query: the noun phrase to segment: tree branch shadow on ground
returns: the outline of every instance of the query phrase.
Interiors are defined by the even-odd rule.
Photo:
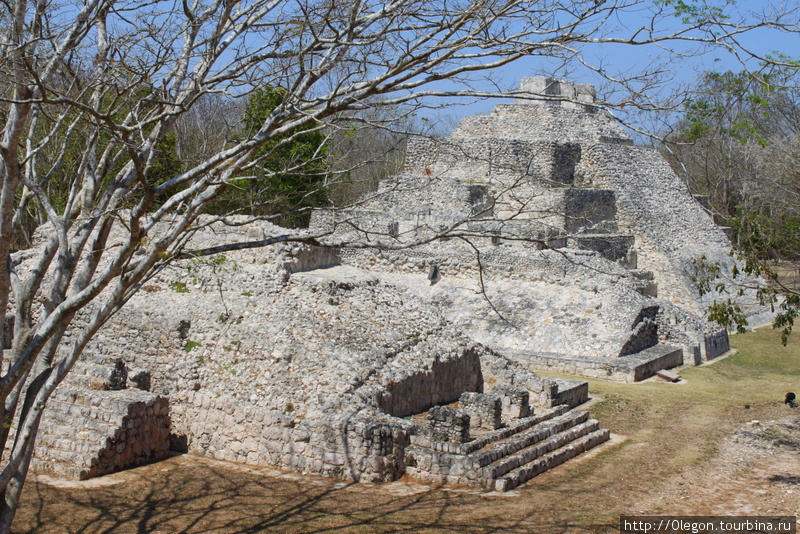
[[[250,534],[265,532],[299,533],[346,532],[455,532],[472,534],[550,532],[615,528],[613,524],[577,525],[563,519],[570,514],[569,505],[552,507],[552,502],[567,502],[550,491],[545,499],[532,507],[530,498],[521,507],[514,496],[485,495],[478,492],[445,490],[431,486],[411,485],[372,486],[295,476],[266,476],[257,470],[204,462],[190,458],[177,462],[173,459],[143,467],[127,482],[99,488],[58,488],[34,481],[18,517],[17,532],[33,534],[65,533],[78,534],[146,533],[195,534],[205,533]]]

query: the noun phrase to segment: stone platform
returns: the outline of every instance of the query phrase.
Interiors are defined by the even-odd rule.
[[[658,370],[678,367],[684,363],[682,348],[663,345],[658,345],[634,354],[615,358],[592,357],[555,354],[529,353],[516,352],[509,356],[517,360],[526,362],[533,368],[549,372],[590,377],[629,383],[640,381],[654,375]]]
[[[540,414],[522,418],[503,428],[479,434],[466,443],[445,442],[425,435],[411,436],[411,445],[406,451],[406,474],[413,477],[434,482],[474,486],[497,491],[507,491],[609,439],[609,430],[599,428],[598,421],[588,418],[587,412],[571,410],[565,404],[544,411]]]

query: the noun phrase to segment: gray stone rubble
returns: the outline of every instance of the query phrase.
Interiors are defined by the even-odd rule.
[[[404,476],[504,491],[608,439],[608,431],[575,407],[589,398],[586,382],[539,377],[533,370],[540,369],[626,381],[641,380],[663,368],[707,360],[727,351],[727,334],[705,322],[702,311],[708,301],[692,288],[690,259],[699,254],[731,267],[726,238],[653,150],[633,146],[613,117],[595,106],[593,88],[531,77],[520,88],[549,96],[547,103],[526,98],[498,106],[491,115],[465,118],[448,139],[410,142],[404,173],[365,197],[356,210],[315,212],[309,234],[327,234],[329,240],[380,240],[398,250],[355,249],[286,244],[178,263],[151,280],[95,337],[45,413],[32,469],[75,478],[95,476],[164,457],[170,449],[232,461],[359,481],[392,481]],[[284,230],[264,222],[242,226],[206,225],[192,237],[191,248],[277,236]],[[22,251],[17,258],[22,269],[31,253]],[[414,241],[428,241],[413,249],[400,248]],[[462,237],[439,237],[447,229]],[[72,327],[81,328],[86,309]]]
[[[696,281],[700,259],[719,267],[723,276],[731,277],[735,263],[728,238],[655,149],[635,146],[612,115],[594,104],[594,89],[546,78],[526,78],[519,89],[545,96],[497,105],[491,114],[464,118],[448,138],[410,141],[403,173],[382,185],[382,190],[360,202],[356,210],[314,213],[312,228],[344,236],[359,234],[395,246],[420,240],[429,242],[409,251],[341,250],[341,261],[372,272],[423,297],[471,338],[534,369],[634,382],[681,363],[699,364],[728,351],[727,333],[706,320],[705,314],[715,295],[700,295]],[[747,288],[739,300],[753,324],[769,321],[770,311],[759,305],[754,288]],[[444,229],[460,238],[435,238]],[[759,281],[738,275],[750,287]],[[423,276],[435,265],[436,279]]]

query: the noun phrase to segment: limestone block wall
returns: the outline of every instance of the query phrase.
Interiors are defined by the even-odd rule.
[[[463,392],[478,392],[482,390],[483,384],[480,359],[475,349],[467,349],[459,358],[435,359],[429,369],[417,371],[401,381],[390,383],[380,395],[377,405],[383,412],[394,416],[401,417],[421,412],[435,405],[448,404],[457,400]]]
[[[481,267],[487,279],[525,280],[532,282],[544,282],[569,286],[575,283],[592,288],[598,287],[598,281],[593,281],[595,274],[622,278],[625,282],[637,286],[642,281],[621,266],[607,261],[594,252],[578,250],[560,251],[544,250],[532,243],[513,241],[506,247],[500,239],[500,245],[482,248],[480,265],[473,249],[454,239],[408,250],[393,251],[389,250],[370,250],[344,249],[339,251],[342,262],[366,270],[412,274],[416,273],[425,274],[432,264],[437,266],[442,278],[465,278],[479,280]],[[630,243],[626,238],[613,236],[610,242],[620,241],[622,249],[626,251]],[[490,237],[475,242],[482,245],[491,243]],[[540,234],[539,239],[548,239]]]
[[[408,430],[402,420],[380,419],[378,414],[354,413],[331,416],[316,415],[312,418],[297,418],[288,407],[283,412],[242,405],[231,398],[211,396],[203,392],[186,392],[177,394],[173,409],[175,423],[172,431],[182,440],[188,452],[229,461],[316,474],[339,479],[366,482],[385,482],[397,479],[404,470],[403,454],[408,441]]]
[[[453,134],[446,139],[415,139],[408,143],[405,168],[407,173],[457,179],[469,183],[490,183],[497,186],[511,186],[520,187],[529,183],[555,185],[571,184],[573,180],[573,169],[580,159],[580,145],[540,140],[536,141],[502,138],[483,138],[457,137]]]
[[[533,251],[521,255],[515,246],[500,246],[482,250],[480,266],[473,250],[456,241],[407,252],[342,251],[343,262],[366,269],[395,274],[392,279],[437,304],[444,314],[478,341],[498,350],[508,349],[615,357],[621,354],[624,346],[645,348],[645,341],[658,342],[653,336],[640,336],[637,318],[642,308],[648,306],[648,300],[639,290],[640,281],[619,265],[611,264],[591,253],[543,251]],[[488,305],[479,287],[481,266],[486,293],[508,324]],[[437,267],[440,279],[433,285],[426,277],[432,264]]]
[[[635,355],[616,358],[611,358],[581,355],[571,355],[540,353],[519,351],[515,352],[509,352],[509,356],[523,362],[527,362],[537,369],[554,373],[583,376],[621,382],[633,383],[642,380],[651,376],[661,369],[676,367],[684,363],[683,348],[663,345],[645,349]]]
[[[465,392],[459,397],[458,408],[470,415],[470,419],[469,423],[471,429],[490,430],[495,430],[501,426],[503,410],[503,405],[500,397],[493,395],[489,395],[473,392]]]
[[[509,395],[509,391],[522,389],[528,392],[528,401],[531,405],[543,407],[551,407],[557,404],[559,389],[557,382],[551,379],[541,377],[514,360],[501,356],[489,349],[484,348],[481,354],[482,372],[484,379],[484,392],[493,394],[505,399]],[[518,413],[512,417],[522,417],[526,416]]]
[[[556,104],[573,109],[581,109],[581,104],[591,104],[595,103],[596,93],[594,86],[590,84],[580,84],[549,77],[538,76],[521,79],[519,92],[529,92],[536,96],[536,100],[518,99],[519,103],[529,103],[535,105],[549,105]]]
[[[37,439],[37,444],[31,466],[33,471],[74,479],[86,479],[145,464],[166,457],[170,447],[170,403],[167,397],[135,389],[111,391],[74,390],[64,383],[55,393],[43,415]]]
[[[616,216],[616,193],[611,190],[595,189],[569,188],[563,190],[564,198],[564,228],[567,233],[580,233],[584,232],[599,233],[612,233],[617,231]]]
[[[617,192],[618,225],[621,230],[636,235],[639,268],[654,272],[659,289],[659,296],[703,316],[714,295],[700,297],[693,279],[695,268],[693,262],[703,257],[729,273],[736,261],[730,256],[731,245],[723,231],[714,224],[710,216],[695,200],[664,159],[653,148],[605,144],[599,144],[586,148],[582,162],[583,170],[595,186],[613,189]],[[748,304],[752,313],[762,313],[752,292]]]
[[[512,138],[529,141],[545,140],[558,143],[579,142],[600,142],[601,138],[628,139],[627,135],[617,120],[609,112],[596,107],[580,105],[581,109],[577,110],[570,106],[563,106],[556,103],[545,103],[536,106],[526,103],[498,104],[490,114],[463,118],[451,135],[455,138]]]

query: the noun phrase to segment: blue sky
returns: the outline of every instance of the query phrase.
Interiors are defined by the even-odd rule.
[[[656,45],[636,46],[618,44],[588,45],[582,49],[584,60],[596,66],[602,64],[606,72],[614,76],[625,77],[661,66],[662,74],[661,96],[666,97],[669,93],[690,85],[705,71],[742,71],[742,53],[738,56],[722,47],[699,48],[683,43],[675,43],[672,52]],[[760,56],[779,52],[800,60],[800,33],[793,33],[771,28],[761,28],[740,36],[740,44]],[[493,82],[508,89],[515,89],[522,78],[529,76],[551,74],[557,65],[536,57],[524,59],[490,74]],[[582,66],[573,64],[558,76],[579,83],[594,83],[601,95],[613,102],[624,101],[631,94],[617,90],[597,74]],[[798,2],[783,4],[744,0],[730,8],[733,16],[758,16],[764,9],[792,13],[783,20],[798,29]],[[457,105],[426,116],[443,124],[454,124],[460,117],[489,112],[500,99],[490,99],[463,105]],[[615,20],[609,21],[608,34],[617,36],[628,35],[646,19],[648,13],[646,5],[621,13]],[[639,122],[642,128],[651,130],[658,127],[648,122],[654,117],[644,118],[628,118]],[[758,60],[749,59],[748,68],[757,68]],[[617,115],[627,115],[630,110],[616,108]],[[662,113],[657,119],[669,121],[669,116]],[[681,23],[678,19],[674,19],[675,27]],[[658,94],[651,89],[648,94]]]

